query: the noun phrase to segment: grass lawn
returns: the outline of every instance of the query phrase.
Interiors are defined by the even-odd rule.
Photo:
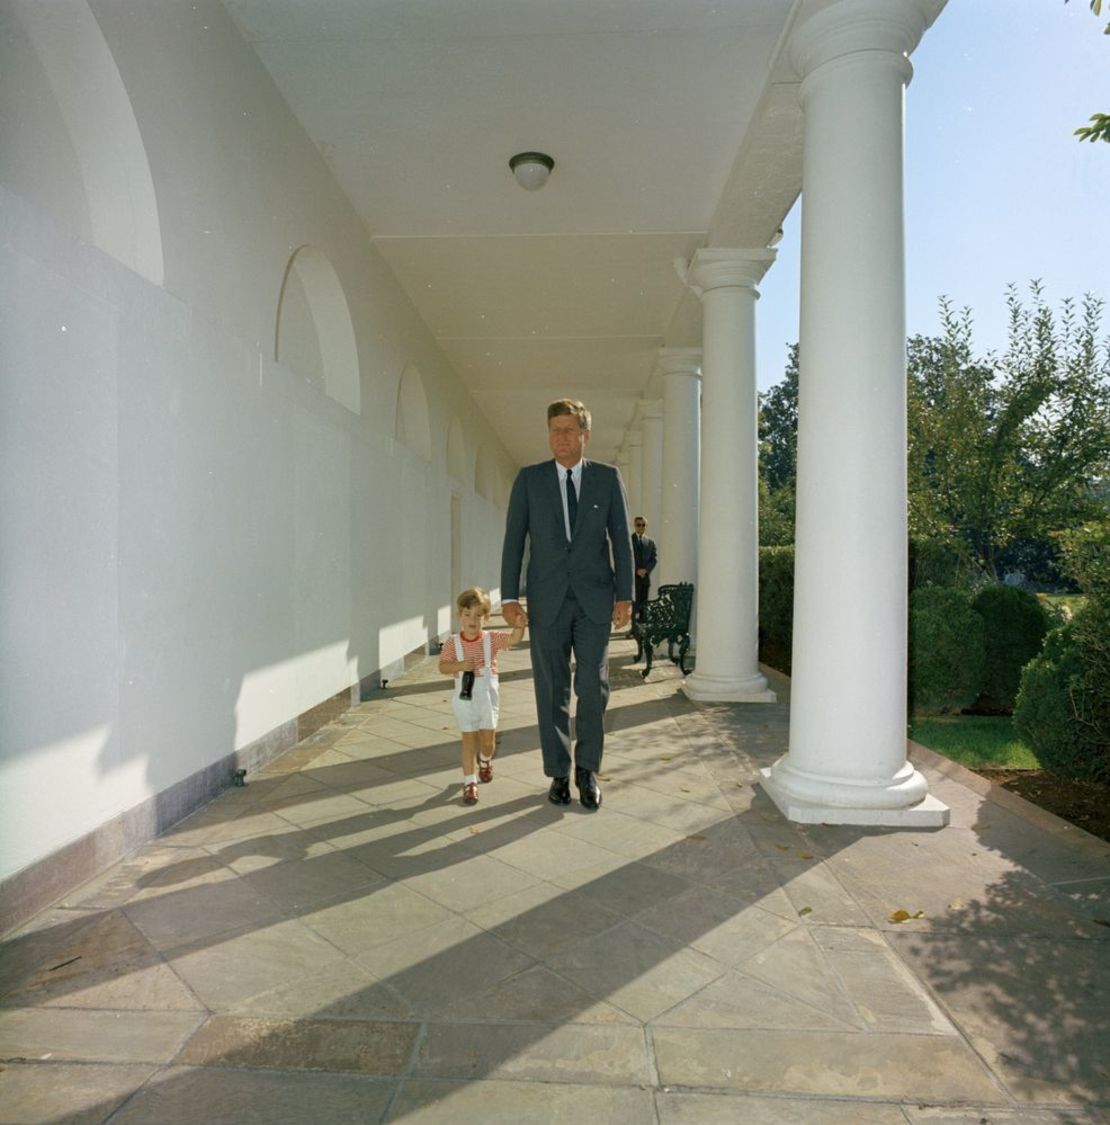
[[[1085,605],[1087,598],[1082,594],[1042,594],[1037,596],[1052,606],[1064,609],[1066,613],[1072,616]]]
[[[942,716],[912,716],[909,727],[909,737],[970,769],[985,767],[1006,767],[1024,769],[1038,769],[1040,765],[1032,750],[1017,737],[1009,717],[969,715],[946,715]]]

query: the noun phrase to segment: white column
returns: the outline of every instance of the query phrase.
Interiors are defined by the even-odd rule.
[[[948,809],[928,794],[925,779],[906,760],[906,616],[907,582],[905,349],[902,175],[903,93],[912,71],[907,57],[927,23],[915,0],[840,0],[799,26],[790,49],[803,81],[804,143],[798,459],[793,659],[789,753],[764,773],[766,790],[784,814],[794,821],[873,825],[938,826],[947,822]]]
[[[639,426],[636,425],[627,432],[626,444],[628,455],[628,477],[626,484],[630,508],[630,518],[639,512],[642,502],[642,436]]]
[[[615,463],[625,484],[626,490],[630,489],[630,469],[627,443],[623,442],[618,450],[615,459]]]
[[[694,700],[772,702],[776,699],[758,665],[758,542],[757,411],[754,321],[756,285],[776,255],[768,249],[706,249],[695,253],[688,279],[700,292],[703,308],[702,450],[696,622],[698,643],[695,671],[684,683],[684,692]]]
[[[661,507],[663,460],[663,433],[664,429],[662,403],[658,400],[641,401],[640,409],[642,440],[641,458],[642,468],[641,514],[646,518],[650,535],[657,536],[661,520]]]
[[[660,349],[658,361],[663,381],[663,443],[661,521],[656,535],[659,552],[656,584],[697,581],[700,441],[701,350],[690,348]]]

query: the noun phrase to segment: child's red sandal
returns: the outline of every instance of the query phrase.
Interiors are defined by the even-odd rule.
[[[478,775],[480,782],[485,783],[491,782],[493,778],[493,763],[492,758],[488,759],[479,757],[479,764]]]
[[[478,801],[478,787],[476,782],[467,782],[463,788],[463,802],[466,804],[476,804]]]

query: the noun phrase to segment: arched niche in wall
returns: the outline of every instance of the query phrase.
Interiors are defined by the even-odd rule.
[[[81,237],[157,285],[165,281],[162,242],[154,184],[146,152],[132,105],[112,53],[86,0],[10,0],[0,11],[0,164],[0,184],[34,202]]]
[[[475,490],[479,495],[488,500],[494,500],[494,482],[493,473],[488,456],[480,444],[477,451],[475,470]]]
[[[355,413],[360,413],[361,402],[358,353],[352,320],[343,287],[335,270],[323,252],[311,246],[302,246],[292,256],[287,265],[279,298],[275,334],[274,360],[301,374],[332,398]]]
[[[497,480],[498,486],[497,488],[496,501],[499,506],[507,508],[511,493],[512,482],[508,476],[502,471],[498,473]]]
[[[446,451],[446,462],[448,474],[459,481],[465,481],[467,475],[466,471],[467,463],[465,438],[461,424],[457,418],[452,418],[448,431]]]
[[[431,461],[432,451],[428,402],[419,370],[413,364],[408,364],[402,373],[398,393],[395,433],[398,440],[427,461]]]

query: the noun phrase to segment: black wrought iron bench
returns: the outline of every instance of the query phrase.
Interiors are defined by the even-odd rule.
[[[637,643],[636,664],[646,657],[646,665],[641,675],[645,679],[650,675],[655,647],[666,641],[668,645],[668,657],[673,663],[678,664],[683,674],[687,674],[684,662],[690,643],[690,620],[694,587],[692,583],[678,583],[659,586],[656,597],[644,603],[643,621],[633,622],[632,634]],[[679,650],[676,658],[675,651],[677,645]]]

